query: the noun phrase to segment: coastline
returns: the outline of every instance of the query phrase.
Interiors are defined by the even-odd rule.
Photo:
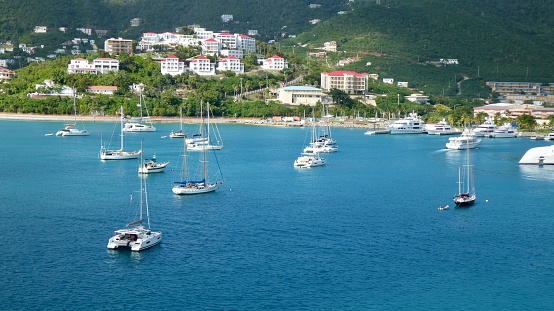
[[[272,126],[295,127],[305,126],[306,125],[298,121],[291,122],[279,121],[263,118],[211,118],[209,122],[220,124],[226,123],[233,124],[233,123],[240,124],[255,125]],[[69,115],[56,115],[34,114],[10,113],[0,112],[0,120],[38,121],[57,122],[72,122],[75,116]],[[331,121],[331,127],[374,129],[373,123],[363,123],[352,121]],[[76,117],[78,122],[115,122],[119,121],[119,116],[83,116],[81,115]],[[153,123],[179,123],[179,117],[163,117],[158,116],[149,118]],[[197,124],[202,122],[201,118],[186,117],[182,120],[184,124]],[[377,128],[385,126],[378,123]]]

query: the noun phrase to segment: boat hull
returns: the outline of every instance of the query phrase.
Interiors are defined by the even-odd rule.
[[[221,183],[222,182],[211,184],[207,187],[196,184],[177,185],[172,188],[173,193],[179,195],[188,195],[201,194],[205,193],[214,192],[218,188]]]
[[[153,165],[148,165],[143,167],[139,167],[139,168],[138,172],[142,174],[157,173],[162,172],[166,169],[164,168],[170,163],[168,162],[162,162],[164,163],[160,163]]]
[[[140,155],[140,150],[139,152],[135,152],[115,151],[108,151],[106,152],[102,152],[100,155],[101,160],[121,160],[138,159]]]
[[[537,147],[529,149],[519,161],[519,165],[554,165],[554,145],[552,146]]]
[[[152,247],[157,245],[161,243],[162,239],[162,232],[153,232],[149,230],[142,230],[138,232],[134,230],[123,229],[116,232],[116,235],[109,239],[108,243],[107,248],[114,250],[119,248],[128,247],[133,251],[141,251]],[[134,238],[130,237],[134,236]]]
[[[463,196],[457,196],[453,199],[456,206],[460,206],[464,207],[465,206],[469,206],[473,205],[476,199],[475,195],[471,195],[473,196],[467,196],[461,197]]]

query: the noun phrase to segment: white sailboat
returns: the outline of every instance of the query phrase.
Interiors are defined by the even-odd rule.
[[[76,94],[73,94],[73,98],[74,118],[74,123],[72,124],[66,124],[64,128],[58,131],[57,130],[56,136],[89,136],[89,132],[85,129],[81,129],[83,130],[77,129],[77,123],[76,102]]]
[[[179,122],[180,126],[179,131],[172,131],[169,136],[171,137],[169,138],[186,138],[187,134],[183,132],[182,125],[183,124],[182,119],[182,107],[179,108],[180,115]]]
[[[470,160],[470,148],[467,148],[467,152],[465,168],[466,172],[464,172],[466,176],[464,178],[462,175],[462,170],[459,166],[458,183],[458,194],[453,197],[454,203],[458,206],[468,206],[473,205],[476,199],[475,187],[474,180],[473,167]],[[464,184],[468,186],[464,190]]]
[[[326,164],[325,158],[320,157],[320,153],[318,149],[314,148],[308,148],[311,146],[316,146],[312,144],[317,140],[316,131],[315,121],[315,117],[312,117],[312,129],[310,146],[306,147],[298,158],[294,162],[294,168],[309,168],[313,167],[322,166]]]
[[[136,118],[131,118],[130,121],[125,124],[123,131],[128,132],[155,132],[157,128],[153,126],[149,115],[148,110],[146,105],[146,109],[147,117],[143,117],[143,98],[142,93],[139,96],[139,102],[138,106],[140,107],[140,117]]]
[[[181,195],[201,194],[215,191],[224,181],[221,172],[215,151],[213,151],[214,158],[217,165],[220,179],[216,182],[212,182],[208,179],[207,154],[208,149],[207,148],[208,144],[200,144],[202,151],[201,161],[202,167],[202,179],[196,180],[188,179],[187,172],[187,150],[189,145],[184,139],[183,146],[183,163],[182,180],[175,182],[172,190],[174,194]],[[205,126],[204,119],[202,119],[201,134],[201,138],[204,138],[207,126]]]
[[[204,117],[202,116],[201,130],[204,130],[204,134],[199,137],[197,135],[193,135],[193,139],[191,142],[188,138],[186,141],[188,144],[187,149],[190,151],[218,150],[223,149],[223,143],[219,131],[217,127],[210,124],[210,115],[209,102],[206,105],[206,125],[204,122]],[[201,116],[202,114],[202,105],[201,107]]]
[[[107,247],[109,249],[115,249],[123,247],[129,247],[133,251],[141,251],[152,247],[162,242],[162,231],[152,231],[150,227],[150,220],[148,196],[146,183],[146,179],[139,176],[140,182],[139,216],[139,219],[127,224],[126,228],[115,231],[114,236],[110,238]],[[145,209],[147,223],[144,227],[143,220],[143,209]],[[141,157],[141,165],[145,160]],[[131,197],[131,203],[132,201],[132,195]]]
[[[121,148],[118,150],[108,150],[101,144],[100,152],[100,156],[101,160],[119,160],[136,159],[142,154],[142,150],[138,151],[124,151],[124,142],[123,119],[123,108],[121,105],[120,110],[120,138]]]

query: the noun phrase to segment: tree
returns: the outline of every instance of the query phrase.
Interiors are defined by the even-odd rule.
[[[524,129],[530,129],[530,130],[534,129],[537,125],[536,119],[530,115],[524,114],[519,116],[516,119],[518,126]]]

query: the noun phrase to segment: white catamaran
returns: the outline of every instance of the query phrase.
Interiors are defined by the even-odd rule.
[[[146,179],[139,176],[140,182],[139,218],[139,219],[127,224],[126,228],[120,229],[114,232],[114,236],[110,238],[107,247],[109,249],[116,249],[122,247],[129,247],[133,251],[141,251],[152,247],[162,242],[162,231],[152,231],[150,227],[150,220],[148,194],[146,184]],[[145,208],[147,223],[145,227],[143,223],[143,210]],[[142,157],[141,164],[144,164],[144,159]],[[132,202],[132,195],[131,197],[131,204]]]

